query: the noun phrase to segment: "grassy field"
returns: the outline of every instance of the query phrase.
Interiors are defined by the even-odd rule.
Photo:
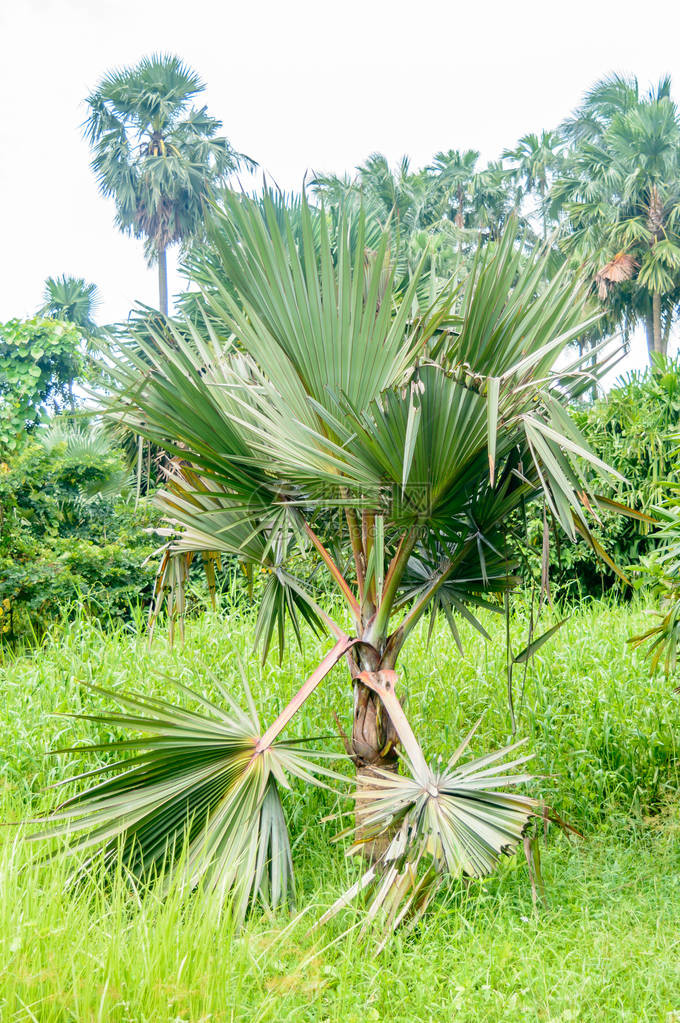
[[[69,864],[63,857],[41,865],[16,824],[55,805],[56,794],[45,787],[94,760],[71,762],[45,755],[50,748],[103,738],[95,725],[58,716],[54,713],[93,709],[105,701],[79,686],[80,681],[168,694],[172,687],[159,671],[209,692],[209,670],[239,690],[240,662],[266,721],[279,709],[324,650],[324,642],[306,635],[304,648],[262,668],[250,648],[251,622],[247,614],[207,615],[189,625],[185,647],[171,651],[160,634],[149,651],[141,629],[109,630],[82,620],[56,630],[39,651],[6,658],[0,670],[0,799],[5,827],[0,830],[0,1021],[46,1021],[302,1021],[457,1021],[680,1020],[680,768],[678,764],[678,698],[663,677],[650,679],[645,661],[624,642],[645,623],[645,607],[593,602],[582,605],[514,683],[519,733],[528,736],[542,790],[556,810],[584,833],[582,840],[551,832],[542,848],[549,906],[534,909],[523,856],[505,862],[497,875],[485,882],[452,888],[415,932],[397,934],[378,959],[346,929],[352,917],[310,934],[309,927],[359,869],[331,839],[336,826],[317,821],[341,806],[334,796],[316,791],[288,797],[300,908],[296,916],[254,914],[241,934],[201,894],[184,904],[133,889],[124,877],[105,878],[96,869],[88,884],[64,891]],[[400,664],[409,713],[429,755],[449,752],[485,708],[486,714],[474,754],[507,741],[509,734],[502,619],[489,619],[492,644],[464,629],[464,657],[439,629],[426,650],[426,628],[415,638]],[[339,667],[290,727],[291,734],[333,732],[332,710],[337,708],[347,724],[350,696],[344,672]],[[515,650],[524,644],[526,624],[521,608],[513,625]]]

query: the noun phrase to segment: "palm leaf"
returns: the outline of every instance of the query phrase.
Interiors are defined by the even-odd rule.
[[[318,761],[329,755],[275,739],[263,746],[253,705],[247,713],[221,688],[222,704],[214,703],[176,682],[177,690],[200,704],[201,711],[187,709],[156,697],[115,693],[91,687],[98,694],[113,698],[124,710],[120,713],[71,715],[110,727],[124,727],[141,736],[99,745],[58,751],[77,755],[89,749],[111,752],[115,761],[59,784],[88,778],[88,787],[61,804],[31,841],[67,837],[69,851],[94,850],[111,863],[118,855],[135,876],[152,877],[166,868],[165,885],[175,882],[188,892],[202,884],[223,899],[229,897],[236,919],[242,921],[250,904],[259,899],[270,907],[295,900],[290,846],[279,791],[293,777],[317,786],[340,776]]]
[[[361,853],[365,843],[387,835],[391,839],[382,855],[349,890],[345,892],[321,918],[319,924],[330,920],[362,893],[370,899],[361,931],[365,935],[374,921],[379,922],[383,936],[379,948],[383,947],[392,930],[404,922],[417,920],[442,885],[462,876],[485,877],[493,871],[502,855],[513,855],[538,804],[537,799],[504,790],[531,780],[531,775],[513,772],[530,760],[530,756],[511,757],[521,742],[455,767],[457,761],[472,736],[474,728],[443,770],[404,756],[405,775],[374,769],[371,780],[356,791],[355,798],[361,810],[362,836],[348,849],[348,855]]]

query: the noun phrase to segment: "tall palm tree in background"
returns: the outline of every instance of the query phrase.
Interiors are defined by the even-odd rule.
[[[556,132],[543,130],[540,136],[534,133],[524,135],[513,149],[505,149],[502,159],[510,161],[510,175],[517,188],[517,203],[521,202],[522,198],[533,193],[538,195],[543,237],[547,239],[547,227],[548,213],[546,200],[552,177],[561,164],[559,151],[562,141]]]
[[[103,194],[115,199],[116,221],[120,229],[144,240],[147,259],[158,264],[159,308],[164,315],[168,315],[167,247],[186,241],[202,232],[204,201],[241,165],[253,166],[253,162],[234,150],[226,137],[218,135],[223,123],[207,114],[207,107],[194,108],[190,102],[206,88],[196,73],[175,56],[155,55],[142,59],[137,66],[118,69],[107,74],[87,100],[89,114],[84,127],[93,151],[92,166]]]
[[[445,198],[448,216],[459,229],[466,227],[466,216],[473,192],[473,183],[479,152],[475,150],[467,150],[463,151],[451,149],[446,152],[440,152],[435,155],[433,163],[428,169],[435,177],[438,189]]]
[[[91,337],[97,333],[98,329],[94,319],[94,311],[100,300],[97,287],[94,283],[88,282],[83,278],[72,277],[65,274],[59,277],[48,277],[45,281],[43,296],[43,304],[39,311],[41,315],[47,318],[62,320],[76,324],[84,334]]]
[[[613,322],[622,323],[627,332],[640,320],[645,325],[649,355],[666,355],[669,335],[680,296],[680,121],[677,108],[670,96],[670,79],[665,78],[646,94],[640,95],[637,79],[613,76],[597,84],[586,96],[580,108],[562,127],[563,138],[571,143],[563,173],[552,190],[553,207],[565,217],[566,233],[561,246],[572,261],[587,270]]]
[[[597,144],[601,143],[608,128],[615,115],[626,112],[637,106],[640,100],[639,82],[636,76],[613,73],[596,82],[585,94],[581,104],[571,116],[565,119],[559,130],[563,138],[573,146],[586,142]],[[659,84],[656,96],[670,95],[670,79],[664,79]]]
[[[485,167],[474,174],[472,185],[473,208],[471,214],[471,222],[477,229],[481,239],[485,238],[490,241],[498,240],[512,215],[516,217],[520,232],[526,231],[527,224],[519,215],[519,205],[510,185],[511,173],[503,166],[502,161],[492,161]]]

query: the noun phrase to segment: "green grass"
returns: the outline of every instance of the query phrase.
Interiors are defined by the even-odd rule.
[[[107,878],[97,869],[83,886],[64,890],[70,863],[62,857],[41,865],[16,826],[0,830],[0,1021],[72,1021],[339,1021],[664,1020],[680,1019],[680,788],[677,748],[678,700],[663,677],[650,679],[645,661],[624,642],[644,624],[644,608],[596,602],[583,605],[537,656],[525,675],[514,675],[520,730],[535,753],[539,785],[557,811],[584,832],[583,840],[552,833],[542,847],[549,908],[533,909],[524,857],[506,860],[498,874],[484,883],[453,887],[415,932],[400,932],[377,960],[354,934],[342,937],[353,916],[312,934],[308,927],[359,869],[330,841],[336,826],[318,819],[347,805],[319,791],[288,796],[301,916],[252,916],[242,934],[200,892],[186,903],[134,890],[124,877]],[[250,649],[250,617],[234,613],[223,618],[210,614],[190,624],[184,649],[170,650],[160,633],[150,652],[139,630],[108,630],[83,620],[56,629],[40,650],[6,659],[0,671],[0,800],[3,821],[19,822],[54,805],[57,794],[44,788],[77,767],[45,753],[52,748],[103,737],[95,724],[51,716],[58,712],[91,709],[105,702],[78,682],[170,693],[162,670],[195,688],[210,689],[209,670],[238,690],[242,665],[266,721],[272,719],[325,647],[307,634],[302,653],[291,647],[282,664],[260,665]],[[410,715],[429,755],[448,752],[486,708],[476,754],[509,738],[502,619],[492,618],[492,644],[465,629],[463,658],[445,633],[437,629],[428,652],[425,629],[414,637],[400,667]],[[333,733],[332,709],[348,724],[351,694],[340,666],[289,728],[291,734]],[[525,641],[521,607],[512,628],[516,651]]]

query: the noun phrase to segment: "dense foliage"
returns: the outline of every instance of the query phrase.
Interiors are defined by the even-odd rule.
[[[12,458],[0,464],[0,600],[3,604],[0,626],[5,637],[39,635],[49,622],[65,613],[73,602],[84,602],[90,612],[105,617],[128,617],[132,606],[150,599],[155,567],[142,564],[159,543],[145,531],[156,520],[146,501],[135,508],[134,500],[121,494],[128,480],[119,452],[102,438],[80,429],[53,429],[44,435],[41,430]]]
[[[624,479],[610,478],[602,481],[601,492],[610,499],[626,504],[651,519],[656,519],[671,487],[680,483],[680,466],[678,462],[678,432],[680,428],[680,358],[671,361],[657,356],[652,366],[641,372],[630,373],[596,401],[575,411],[575,418],[590,447],[608,464],[615,468]],[[584,539],[571,546],[556,543],[553,530],[550,555],[553,577],[558,586],[572,595],[605,592],[621,582],[620,577]],[[658,542],[653,522],[601,511],[602,525],[593,528],[593,537],[605,547],[614,562],[634,583],[640,560],[655,549]],[[532,560],[535,564],[542,549],[543,513],[532,516],[529,526]]]
[[[25,432],[34,429],[50,408],[57,411],[74,404],[73,385],[83,372],[82,337],[76,324],[37,317],[29,320],[12,320],[0,325],[0,453],[17,450]]]

